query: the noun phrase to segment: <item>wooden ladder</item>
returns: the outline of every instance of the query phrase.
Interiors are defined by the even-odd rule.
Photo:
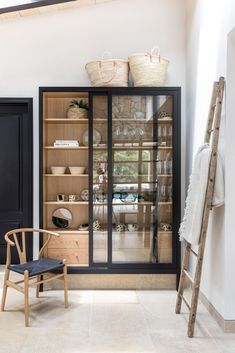
[[[216,170],[218,147],[219,133],[221,118],[222,105],[224,89],[224,78],[220,77],[219,81],[214,83],[205,135],[204,142],[210,144],[212,150],[209,168],[207,186],[204,205],[198,249],[197,252],[192,249],[192,246],[189,242],[185,241],[184,253],[178,290],[175,312],[179,314],[181,310],[182,299],[190,311],[188,326],[188,337],[193,337],[198,303],[202,269],[208,224],[210,211],[212,207],[213,194]],[[191,306],[190,304],[183,294],[184,292],[186,278],[192,283],[192,289]],[[188,271],[190,255],[191,254],[196,257],[196,266],[195,273],[193,278]]]

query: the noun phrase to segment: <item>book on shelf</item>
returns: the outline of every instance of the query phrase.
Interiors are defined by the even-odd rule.
[[[77,140],[55,140],[55,143],[79,143],[79,141]]]
[[[79,146],[79,142],[76,140],[56,140],[53,145],[55,147],[77,147]]]

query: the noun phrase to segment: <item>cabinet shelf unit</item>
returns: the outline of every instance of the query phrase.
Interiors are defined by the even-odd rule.
[[[178,239],[178,231],[180,219],[180,108],[180,87],[122,88],[63,87],[41,87],[39,91],[40,99],[40,223],[41,227],[57,231],[62,235],[50,244],[47,255],[53,258],[66,258],[70,273],[147,273],[174,274],[178,279],[180,258],[180,247]],[[88,118],[76,119],[66,118],[70,102],[75,99],[88,102]],[[77,146],[54,146],[55,140],[75,140],[80,142]],[[62,228],[58,228],[58,213],[68,212],[70,218]],[[84,174],[70,174],[70,166],[84,166]],[[64,174],[52,174],[52,166],[66,167]],[[87,200],[81,195],[85,189],[87,193]]]

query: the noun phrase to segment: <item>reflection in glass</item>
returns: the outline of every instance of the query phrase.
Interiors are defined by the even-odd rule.
[[[171,262],[171,241],[172,235],[171,231],[172,219],[172,135],[172,97],[160,96],[156,97],[148,96],[113,96],[112,101],[112,115],[113,151],[112,180],[113,184],[112,207],[113,212],[112,219],[113,228],[112,233],[112,259],[114,263],[127,263],[134,262],[138,263],[161,262]],[[158,232],[160,221],[167,224]],[[162,251],[163,246],[168,252]],[[168,235],[167,240],[164,234]]]
[[[93,261],[98,263],[101,262],[107,262],[107,203],[108,181],[107,161],[108,157],[107,142],[108,141],[107,134],[107,97],[103,96],[98,96],[93,98]]]

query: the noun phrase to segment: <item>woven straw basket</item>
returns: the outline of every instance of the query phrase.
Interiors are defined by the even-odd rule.
[[[77,107],[72,107],[68,109],[67,114],[67,118],[70,119],[87,119],[88,117],[88,111],[86,109]]]
[[[153,47],[150,53],[139,53],[133,54],[129,56],[129,61],[131,74],[134,82],[134,86],[160,86],[164,85],[166,78],[167,70],[169,62],[168,60],[160,56],[160,52],[158,47]]]
[[[112,55],[108,52],[105,52],[103,55],[101,60],[92,61],[86,64],[85,68],[86,68],[90,81],[92,86],[101,87],[99,86],[114,87],[127,87],[128,85],[129,68],[128,61],[124,60],[116,59],[104,59],[104,55],[108,54],[111,58]]]

